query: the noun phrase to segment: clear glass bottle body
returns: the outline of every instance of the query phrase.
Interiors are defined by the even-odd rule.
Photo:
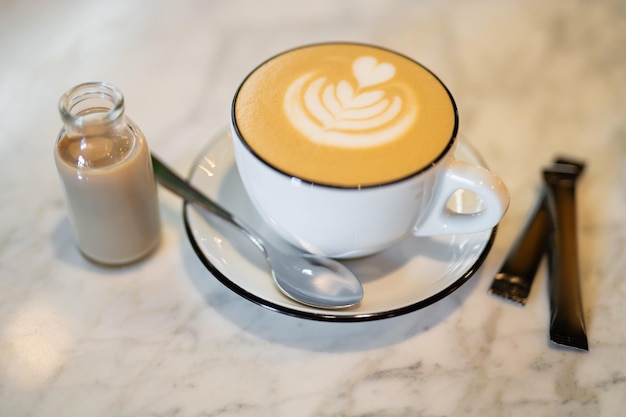
[[[76,86],[62,96],[59,103],[59,109],[64,125],[57,138],[54,154],[57,169],[62,181],[71,221],[79,248],[86,257],[99,263],[112,265],[129,263],[144,257],[158,246],[160,238],[160,219],[156,188],[148,145],[142,132],[124,113],[124,101],[120,91],[107,83],[87,83]]]

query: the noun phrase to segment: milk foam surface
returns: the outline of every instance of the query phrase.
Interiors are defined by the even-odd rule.
[[[447,90],[433,74],[412,60],[387,50],[361,44],[321,44],[296,49],[277,56],[260,66],[245,80],[236,97],[234,107],[236,127],[247,144],[258,156],[279,170],[311,182],[350,187],[374,185],[401,179],[419,171],[443,153],[456,132],[456,111],[452,99]]]

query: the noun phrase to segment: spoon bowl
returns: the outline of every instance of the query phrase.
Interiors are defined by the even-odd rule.
[[[286,253],[260,237],[256,231],[215,202],[211,200],[186,181],[178,176],[154,155],[152,155],[153,168],[157,181],[167,189],[235,226],[241,232],[262,252],[270,268],[273,279],[280,291],[288,297],[302,304],[317,308],[330,309],[339,309],[351,307],[359,303],[363,297],[363,289],[361,283],[349,269],[339,262],[333,259],[311,254],[296,254]]]

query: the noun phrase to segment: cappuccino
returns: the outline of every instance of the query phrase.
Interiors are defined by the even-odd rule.
[[[311,183],[348,188],[375,186],[397,181],[414,175],[438,160],[447,152],[456,134],[458,122],[455,104],[448,90],[436,76],[416,62],[404,56],[382,48],[362,44],[331,43],[306,46],[288,51],[272,58],[258,67],[244,80],[233,101],[233,126],[238,136],[256,156],[278,171]]]

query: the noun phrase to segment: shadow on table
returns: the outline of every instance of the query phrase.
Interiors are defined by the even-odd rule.
[[[72,230],[72,226],[68,217],[64,215],[56,224],[51,233],[50,245],[57,259],[67,264],[87,270],[92,271],[97,271],[97,273],[110,276],[123,276],[122,272],[126,272],[140,269],[143,264],[150,261],[155,253],[150,253],[145,257],[137,261],[128,264],[116,265],[108,265],[99,263],[89,259],[82,254],[78,246]],[[159,250],[158,246],[155,251]]]
[[[393,345],[423,334],[444,321],[457,310],[474,290],[477,284],[477,277],[472,278],[452,294],[436,303],[417,311],[395,317],[365,322],[340,322],[318,321],[294,317],[274,311],[244,299],[227,288],[214,277],[210,273],[198,258],[189,244],[185,243],[181,246],[183,262],[187,269],[190,280],[214,311],[244,331],[266,341],[305,350],[324,352],[347,352],[373,350]]]

